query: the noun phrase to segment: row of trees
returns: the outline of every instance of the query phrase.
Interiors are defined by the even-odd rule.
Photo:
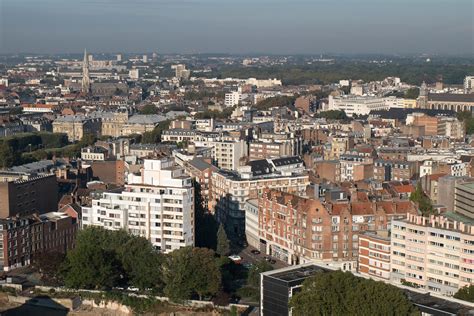
[[[268,110],[269,108],[276,107],[280,107],[291,106],[294,104],[296,97],[292,96],[275,96],[277,97],[273,97],[267,98],[258,102],[255,106],[257,110]]]
[[[339,61],[330,64],[294,65],[278,65],[266,67],[254,67],[232,66],[221,67],[215,71],[205,74],[209,77],[219,77],[224,78],[228,77],[243,78],[254,77],[258,79],[275,78],[281,78],[284,85],[319,84],[329,84],[343,79],[352,78],[356,78],[361,79],[367,82],[371,81],[380,80],[390,76],[396,76],[401,78],[401,80],[410,84],[421,84],[422,80],[428,83],[433,83],[442,79],[445,84],[461,84],[465,76],[474,72],[474,66],[470,63],[466,65],[461,63],[457,64],[448,63],[442,64],[419,62],[401,61],[379,65],[367,62]]]
[[[0,167],[4,168],[8,168],[14,165],[20,164],[25,162],[29,162],[30,159],[23,157],[22,159],[22,153],[27,153],[39,150],[44,150],[63,147],[68,144],[67,134],[59,133],[37,132],[39,133],[27,133],[19,134],[1,139],[0,142]]]
[[[164,295],[177,302],[195,297],[202,298],[215,296],[217,293],[231,288],[235,277],[236,266],[227,256],[230,250],[225,234],[219,247],[220,256],[210,249],[195,247],[185,247],[165,255],[155,250],[147,239],[132,235],[123,230],[113,231],[97,227],[88,227],[78,233],[75,248],[69,251],[65,256],[59,253],[49,253],[38,256],[34,259],[33,266],[40,272],[45,283],[55,285],[64,285],[69,288],[77,289],[108,290],[116,288],[137,288],[142,291],[157,295]]]

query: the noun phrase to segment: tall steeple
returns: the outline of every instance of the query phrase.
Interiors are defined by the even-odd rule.
[[[89,62],[88,55],[86,50],[85,48],[84,55],[84,56],[82,68],[83,75],[82,80],[82,92],[86,94],[89,94],[90,92],[90,87],[91,85],[89,75]]]

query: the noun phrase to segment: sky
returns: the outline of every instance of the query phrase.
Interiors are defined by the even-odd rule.
[[[410,54],[414,53],[474,55],[474,0],[233,0],[0,0],[0,54],[11,53],[81,53],[86,47],[89,52],[118,53],[152,52],[165,53],[222,53],[309,54],[332,53]]]

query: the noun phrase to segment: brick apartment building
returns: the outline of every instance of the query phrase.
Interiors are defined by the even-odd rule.
[[[4,177],[2,183],[0,180],[0,218],[4,218],[13,217],[18,215],[22,216],[37,213],[41,214],[57,210],[58,194],[58,185],[55,175],[48,175],[34,176],[14,173],[9,175],[12,177]]]
[[[40,215],[32,215],[24,217],[11,218],[7,219],[0,219],[0,266],[6,271],[30,264],[35,255],[44,252],[59,252],[64,253],[68,250],[73,248],[75,242],[75,238],[78,226],[77,219],[60,212],[51,212]]]
[[[334,261],[352,261],[355,267],[357,261],[359,244],[359,236],[363,231],[386,230],[389,226],[392,219],[406,217],[407,212],[412,213],[416,212],[413,204],[409,201],[359,201],[349,202],[345,201],[323,204],[320,200],[303,198],[292,194],[267,189],[258,201],[259,213],[259,236],[261,244],[260,248],[270,255],[292,264],[304,263],[311,260]]]
[[[390,238],[388,235],[388,231],[368,231],[359,235],[358,271],[361,274],[376,279],[388,281],[390,280]]]
[[[415,175],[417,170],[415,162],[400,161],[382,160],[374,160],[374,176],[375,180],[380,181],[400,181],[413,179]]]

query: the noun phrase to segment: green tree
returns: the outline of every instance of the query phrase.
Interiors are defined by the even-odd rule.
[[[61,270],[61,266],[65,258],[65,254],[63,253],[52,251],[42,252],[35,255],[32,260],[32,267],[38,271],[41,275],[41,280],[49,285],[57,286],[62,284]]]
[[[186,247],[174,251],[168,255],[163,266],[163,276],[165,283],[164,293],[173,301],[180,301],[192,298],[193,295],[197,294],[201,300],[204,295],[215,295],[219,289],[221,284],[221,277],[219,268],[213,251],[205,248],[196,248]]]
[[[149,241],[142,237],[133,236],[121,246],[121,251],[120,258],[124,271],[128,278],[128,282],[141,290],[145,290],[151,288],[161,291],[163,287],[163,283],[161,273],[161,266],[164,260],[163,256],[156,252]]]
[[[463,300],[474,303],[474,285],[472,284],[468,286],[467,285],[461,288],[456,292],[454,296],[455,298]]]
[[[141,142],[143,143],[150,144],[157,143],[161,142],[161,137],[162,131],[168,129],[170,124],[170,123],[169,119],[165,121],[161,122],[150,132],[145,132],[142,136]]]
[[[217,242],[216,253],[221,256],[227,256],[230,252],[230,242],[225,231],[224,226],[220,223],[219,228],[217,234]]]
[[[406,91],[404,97],[408,99],[417,99],[419,95],[420,89],[415,87],[416,88],[411,88]]]
[[[294,295],[290,302],[294,315],[407,315],[419,315],[418,310],[410,303],[403,291],[394,286],[372,280],[357,277],[349,272],[336,271],[332,272],[320,273],[304,281],[301,291]]]
[[[317,117],[324,118],[332,120],[346,120],[347,118],[347,116],[345,112],[341,110],[330,110],[328,111],[324,111],[317,114]]]
[[[146,115],[153,114],[157,114],[158,112],[158,110],[156,106],[155,105],[150,103],[151,104],[146,104],[140,111],[141,114],[148,114]]]
[[[259,110],[268,110],[269,108],[276,107],[292,106],[294,103],[296,98],[293,95],[292,97],[288,96],[277,96],[275,97],[271,97],[260,101],[256,104],[256,108]]]
[[[105,233],[97,228],[88,228],[78,232],[76,243],[76,247],[67,253],[66,260],[63,265],[64,273],[64,281],[66,286],[72,288],[95,289],[109,289],[119,284],[121,272],[120,263],[114,251],[104,248],[103,240]]]
[[[417,184],[415,191],[410,195],[410,200],[415,203],[416,203],[421,212],[424,216],[427,216],[435,213],[435,211],[431,202],[430,198],[426,196],[422,188],[421,182],[420,180]]]
[[[20,162],[21,158],[21,156],[20,152],[16,151],[7,141],[3,141],[0,145],[0,164],[1,168],[8,168],[12,166],[16,163]]]
[[[271,264],[264,260],[261,260],[251,267],[248,274],[247,280],[247,284],[250,286],[255,287],[259,287],[260,285],[260,274],[264,272],[273,270],[273,268]]]

